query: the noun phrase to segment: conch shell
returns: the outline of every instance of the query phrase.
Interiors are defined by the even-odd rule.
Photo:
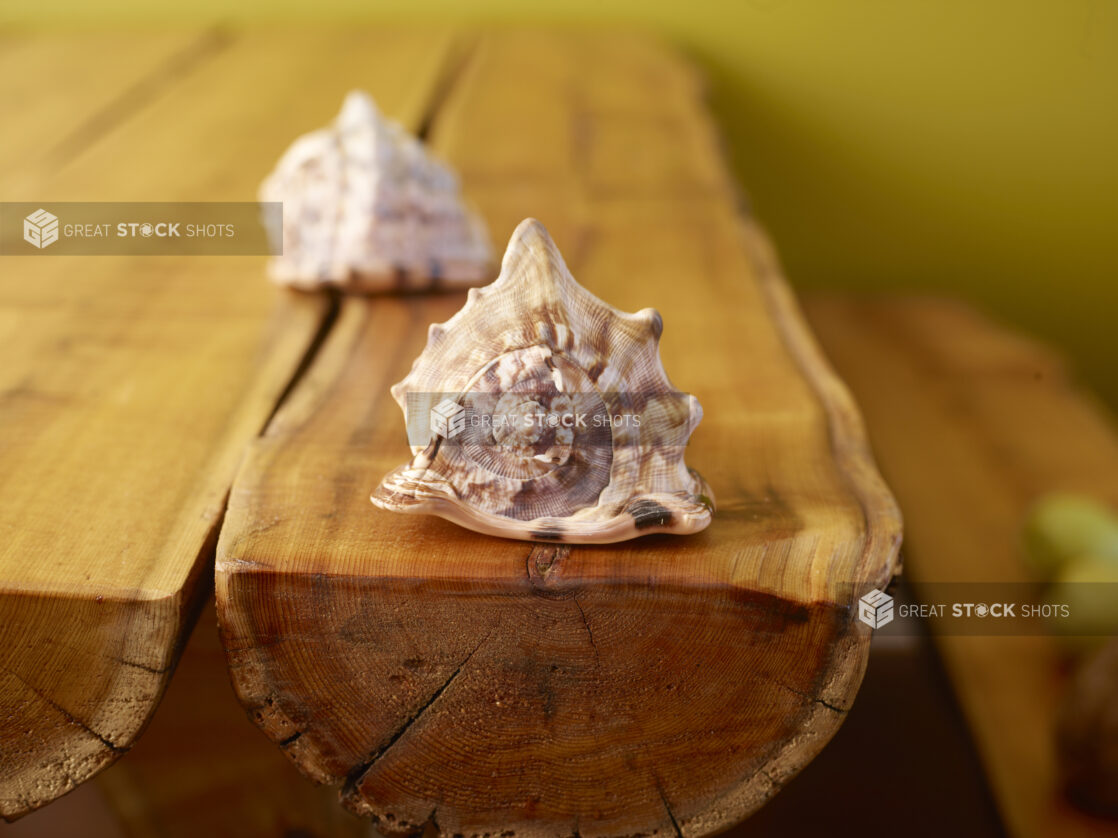
[[[381,116],[369,94],[356,91],[349,93],[333,125],[296,139],[261,186],[258,197],[265,202],[283,202],[282,230],[270,230],[273,240],[282,239],[282,253],[271,261],[268,272],[274,281],[306,290],[332,286],[360,292],[423,290],[434,287],[462,287],[486,283],[493,277],[493,253],[481,217],[464,207],[456,176],[398,124]]]
[[[653,308],[627,315],[596,298],[575,281],[542,224],[528,218],[513,233],[498,279],[485,288],[470,290],[465,306],[446,323],[431,325],[427,344],[407,377],[390,390],[405,413],[414,459],[389,473],[372,494],[373,504],[391,511],[435,514],[472,530],[510,538],[576,543],[611,543],[654,532],[694,533],[709,525],[713,509],[712,494],[700,476],[684,464],[684,446],[703,415],[697,399],[673,389],[657,353],[663,320]]]

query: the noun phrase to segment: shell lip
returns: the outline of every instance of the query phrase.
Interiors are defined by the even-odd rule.
[[[688,535],[702,531],[712,522],[713,497],[708,495],[683,498],[675,496],[644,496],[636,498],[616,514],[600,519],[583,521],[579,527],[573,527],[570,519],[545,517],[526,521],[513,520],[462,504],[453,495],[440,493],[434,484],[427,484],[421,489],[414,485],[407,487],[398,483],[409,466],[401,466],[388,474],[371,494],[370,501],[383,510],[408,514],[433,515],[479,533],[515,540],[575,544],[610,544],[652,534]]]

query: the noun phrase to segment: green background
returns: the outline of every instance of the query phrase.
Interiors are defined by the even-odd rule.
[[[729,154],[757,213],[773,232],[790,277],[796,287],[955,294],[1064,348],[1083,377],[1113,404],[1118,404],[1113,328],[1118,302],[1118,3],[1113,0],[952,1],[948,0],[844,0],[837,2],[786,0],[570,0],[446,2],[442,0],[313,0],[244,0],[236,4],[199,0],[174,6],[144,5],[126,0],[55,0],[33,5],[2,0],[0,19],[20,24],[124,26],[198,21],[377,20],[480,24],[525,22],[628,25],[662,33],[697,58],[710,78],[712,103],[727,137]]]

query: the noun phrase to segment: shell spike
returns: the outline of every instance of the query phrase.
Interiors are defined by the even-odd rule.
[[[533,217],[521,222],[514,230],[502,261],[501,279],[508,281],[530,277],[532,281],[548,285],[565,284],[573,281],[564,259],[544,225]]]
[[[354,89],[347,93],[338,116],[337,122],[341,126],[369,124],[381,121],[383,118],[372,97],[365,91]]]

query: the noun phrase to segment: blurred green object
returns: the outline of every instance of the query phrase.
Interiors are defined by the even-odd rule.
[[[1023,528],[1024,553],[1027,562],[1039,580],[1050,581],[1061,575],[1061,570],[1074,559],[1085,568],[1098,566],[1097,572],[1102,572],[1107,562],[1118,574],[1118,519],[1110,508],[1091,497],[1067,493],[1054,493],[1045,496],[1032,508]]]
[[[1118,633],[1118,560],[1083,554],[1065,563],[1056,580],[1047,590],[1045,598],[1048,602],[1067,604],[1068,615],[1054,617],[1050,622],[1051,630],[1060,637],[1070,639],[1072,650],[1090,650]]]

